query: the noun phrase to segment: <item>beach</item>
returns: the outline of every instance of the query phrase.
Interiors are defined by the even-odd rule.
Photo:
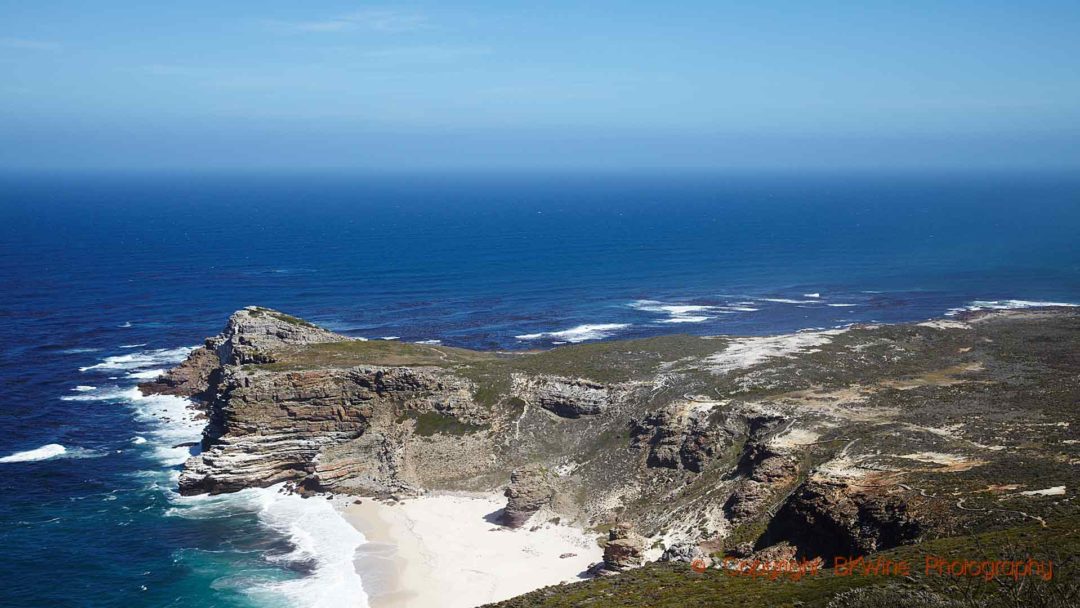
[[[596,535],[575,527],[553,523],[540,512],[526,526],[515,530],[499,525],[497,519],[506,500],[497,494],[476,495],[442,494],[407,499],[394,505],[364,498],[361,504],[346,504],[344,515],[368,540],[357,552],[356,565],[372,608],[466,608],[506,599],[541,587],[580,580],[589,565],[601,560],[602,551],[596,541]]]

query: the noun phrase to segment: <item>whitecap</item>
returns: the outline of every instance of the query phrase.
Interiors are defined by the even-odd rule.
[[[310,575],[283,581],[255,581],[242,592],[270,603],[279,603],[283,597],[290,606],[317,608],[346,607],[364,608],[368,605],[363,583],[355,567],[354,560],[357,549],[366,542],[365,537],[349,523],[329,500],[303,499],[296,495],[279,492],[283,483],[266,488],[250,488],[226,495],[210,496],[172,497],[173,507],[166,511],[167,516],[189,519],[226,519],[245,512],[254,512],[262,524],[288,538],[293,550],[286,554],[267,557],[268,561],[282,565],[298,564],[314,566]]]
[[[154,379],[165,373],[165,369],[158,368],[127,373],[127,378],[138,379]]]
[[[78,368],[80,372],[99,370],[135,370],[182,362],[195,347],[183,347],[174,349],[157,349],[128,354],[107,357],[97,364]]]
[[[390,341],[396,340],[398,340],[401,338],[398,336],[386,336],[379,339],[383,340]]]
[[[133,326],[131,322],[130,321],[126,321],[126,322],[118,326],[120,328],[130,328]]]
[[[91,391],[97,389],[93,386],[83,385],[79,385],[71,389],[72,390],[78,392],[84,392]]]
[[[144,437],[140,436],[136,436],[131,439],[132,443],[137,445],[141,444],[145,444],[147,441]]]
[[[105,454],[81,448],[68,448],[60,444],[47,444],[31,450],[19,452],[0,458],[0,463],[8,463],[31,462],[62,458],[74,459],[99,457]]]
[[[442,343],[442,341],[437,339],[431,339],[429,340],[425,340],[417,341],[416,344],[431,345],[438,345]]]
[[[514,338],[525,341],[543,339],[553,339],[576,343],[591,340],[606,338],[623,329],[628,328],[630,324],[611,323],[607,324],[584,324],[565,330],[518,335]]]
[[[66,354],[81,354],[86,353],[97,352],[102,349],[96,348],[72,348],[70,349],[65,349],[59,352]]]
[[[65,446],[58,444],[48,444],[35,449],[19,452],[0,458],[0,462],[7,463],[37,461],[55,458],[65,454],[67,450]]]
[[[857,304],[851,303],[828,303],[827,306],[832,307],[854,307],[858,306]]]
[[[799,300],[787,298],[760,298],[760,301],[767,302],[775,303],[794,304],[814,304],[819,303],[818,300],[810,299],[812,300]]]
[[[138,348],[146,346],[146,343],[142,343],[140,344],[130,344],[120,345],[120,348],[127,349],[129,349]]]
[[[661,323],[698,323],[707,321],[721,314],[730,314],[740,312],[753,312],[759,310],[748,303],[738,303],[734,305],[714,305],[680,304],[667,303],[654,300],[637,300],[629,304],[630,307],[640,311],[666,314],[668,318],[660,320]]]
[[[1001,310],[1020,309],[1042,307],[1076,307],[1080,305],[1073,303],[1054,302],[1044,301],[1034,301],[1011,299],[1005,300],[976,300],[963,307],[949,309],[945,314],[948,316],[953,316],[962,312],[966,312],[984,310]]]
[[[805,297],[810,298],[814,298],[816,299],[821,297],[819,292],[815,292],[813,293],[808,293],[802,294],[804,298]]]

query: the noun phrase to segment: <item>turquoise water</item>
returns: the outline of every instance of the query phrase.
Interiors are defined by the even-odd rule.
[[[130,390],[138,380],[174,363],[239,307],[256,304],[278,308],[358,337],[427,340],[475,348],[531,348],[592,339],[625,338],[675,332],[765,334],[867,321],[896,322],[930,318],[968,307],[1023,306],[1027,302],[1080,303],[1080,179],[1056,175],[613,176],[400,176],[388,177],[199,175],[183,176],[0,176],[0,372],[4,433],[0,441],[0,526],[9,566],[0,570],[0,604],[72,606],[238,606],[364,603],[333,563],[357,543],[313,505],[302,506],[268,492],[185,500],[172,493],[176,467],[190,450],[171,447],[198,436],[198,424],[184,421],[182,403],[139,398]]]

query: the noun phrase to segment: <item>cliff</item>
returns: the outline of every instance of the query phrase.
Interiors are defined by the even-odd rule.
[[[640,537],[645,559],[688,560],[704,554],[831,556],[868,553],[971,531],[1039,523],[1072,512],[1080,457],[1074,422],[1080,402],[1080,313],[1066,309],[972,314],[944,321],[749,338],[677,336],[566,346],[543,352],[493,353],[430,345],[349,339],[271,309],[249,308],[234,313],[221,334],[209,339],[181,365],[142,389],[198,398],[208,417],[201,453],[187,461],[179,481],[182,494],[217,493],[287,481],[299,490],[370,495],[410,494],[433,490],[507,490],[506,525],[525,525],[539,509],[602,531],[618,525],[617,541]]]

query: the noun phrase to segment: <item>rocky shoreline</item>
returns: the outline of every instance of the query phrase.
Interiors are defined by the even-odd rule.
[[[179,482],[182,494],[217,493],[287,482],[299,492],[410,498],[434,491],[504,492],[507,500],[498,523],[511,528],[535,525],[538,513],[594,531],[605,551],[597,572],[617,573],[653,560],[685,561],[717,554],[821,558],[863,554],[970,531],[1037,522],[1071,507],[1080,456],[1073,422],[1080,399],[1080,313],[1070,308],[966,313],[946,320],[904,325],[858,325],[842,330],[750,338],[677,336],[566,346],[543,352],[487,353],[440,346],[350,339],[271,309],[248,307],[231,316],[224,330],[163,376],[139,386],[143,392],[193,397],[207,417],[201,452],[186,463]],[[1064,485],[1064,495],[1042,496],[1038,491]]]

